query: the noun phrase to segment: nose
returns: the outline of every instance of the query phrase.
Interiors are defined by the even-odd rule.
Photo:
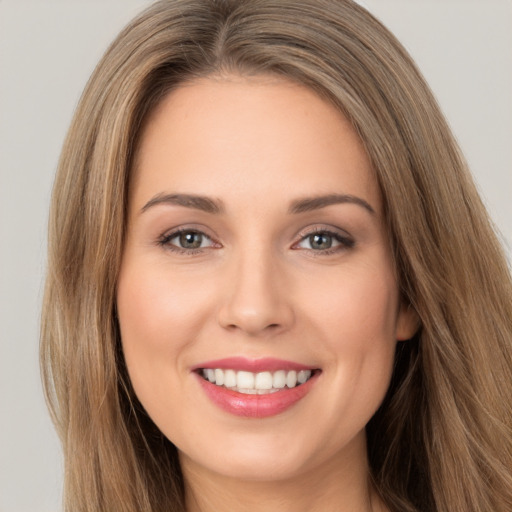
[[[218,310],[218,323],[227,330],[242,332],[251,336],[262,336],[280,333],[290,328],[294,322],[294,310],[292,306],[292,298],[284,276],[283,269],[279,268],[276,260],[269,255],[253,254],[251,256],[241,257],[236,262],[232,262],[231,267],[224,285],[226,291]]]

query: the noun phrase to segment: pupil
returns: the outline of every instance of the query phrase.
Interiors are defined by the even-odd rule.
[[[310,237],[310,243],[312,248],[315,249],[327,249],[331,248],[332,244],[332,237],[328,235],[322,234],[315,234]]]
[[[202,241],[202,235],[199,233],[191,232],[187,232],[180,235],[180,245],[184,248],[188,248],[193,249],[201,247]]]

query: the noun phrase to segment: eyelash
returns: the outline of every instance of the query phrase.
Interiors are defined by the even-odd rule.
[[[205,238],[211,241],[213,247],[220,247],[220,245],[213,241],[211,237],[207,235],[202,231],[198,229],[190,228],[180,228],[161,236],[158,241],[158,245],[166,249],[179,254],[192,255],[200,253],[204,251],[205,247],[192,248],[194,249],[180,247],[177,245],[170,243],[174,238],[178,237],[183,234],[193,234],[200,235]]]
[[[158,240],[158,245],[172,252],[192,256],[201,253],[206,249],[211,248],[221,248],[220,244],[216,242],[209,236],[199,229],[189,228],[180,228],[161,236]],[[321,227],[317,227],[303,232],[299,234],[299,240],[291,246],[293,250],[300,250],[299,244],[316,235],[323,235],[333,239],[340,244],[326,249],[306,249],[316,256],[329,255],[351,249],[355,246],[355,242],[350,236],[340,234],[339,232]],[[193,234],[198,235],[209,240],[211,244],[207,247],[189,248],[184,248],[170,242],[183,234]]]
[[[309,238],[318,235],[322,235],[330,237],[340,244],[326,249],[321,249],[317,250],[313,249],[307,249],[315,256],[326,256],[351,249],[355,246],[355,241],[347,234],[343,234],[330,228],[321,227],[317,227],[301,232],[299,235],[300,239],[291,248],[294,249],[299,250],[298,246]]]

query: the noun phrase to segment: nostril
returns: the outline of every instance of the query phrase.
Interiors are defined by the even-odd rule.
[[[248,331],[248,332],[253,330],[262,331],[273,331],[277,330],[282,326],[278,323],[273,323],[263,327],[264,328],[255,328],[251,329],[251,327],[245,326],[245,328],[237,325],[237,324],[232,323],[225,326],[226,329],[231,331],[240,329]]]
[[[225,329],[231,332],[239,331],[239,330],[251,335],[276,333],[281,330],[288,328],[292,325],[294,316],[292,312],[291,307],[284,299],[280,304],[271,297],[266,299],[262,294],[252,293],[248,293],[242,297],[241,295],[229,297],[226,302],[220,305],[217,315],[218,323]]]

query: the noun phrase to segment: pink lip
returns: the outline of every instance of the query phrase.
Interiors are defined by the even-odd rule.
[[[261,395],[255,395],[242,393],[213,384],[203,378],[197,370],[205,368],[216,369],[230,369],[254,372],[284,370],[288,371],[312,370],[316,368],[288,361],[268,358],[254,360],[238,357],[229,358],[205,362],[197,366],[193,370],[204,392],[212,402],[226,412],[237,416],[253,418],[263,418],[273,416],[283,412],[291,407],[305,397],[315,384],[321,372],[315,372],[311,378],[305,383],[292,388],[285,388],[277,392]]]
[[[274,393],[263,395],[251,395],[241,393],[213,384],[197,375],[201,385],[206,394],[215,404],[228,413],[238,416],[254,418],[263,418],[276,415],[283,412],[294,405],[308,393],[317,380],[318,374],[311,377],[306,383],[290,389],[284,389]]]
[[[246,371],[255,373],[263,371],[269,371],[271,372],[281,370],[289,371],[293,370],[297,371],[304,370],[312,370],[316,368],[312,366],[308,366],[290,361],[273,358],[250,359],[243,357],[229,357],[231,358],[226,358],[204,362],[197,365],[192,368],[193,371],[206,368],[215,369],[232,369],[238,371]]]

